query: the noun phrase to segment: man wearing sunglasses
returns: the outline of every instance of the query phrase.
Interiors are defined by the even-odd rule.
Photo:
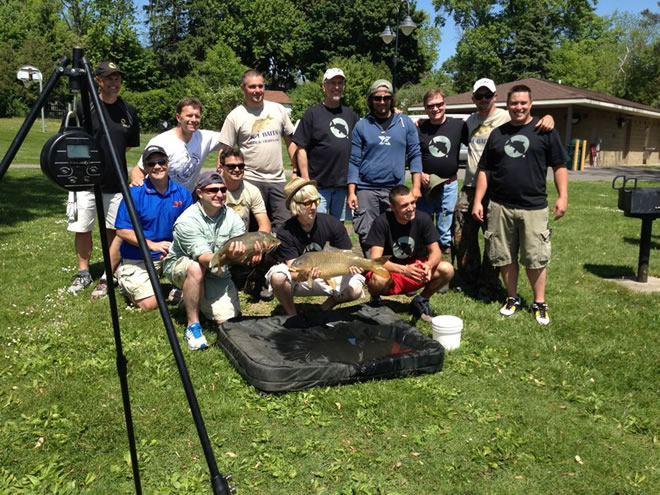
[[[183,187],[168,178],[169,162],[165,150],[161,147],[152,145],[145,148],[141,157],[147,174],[141,186],[130,188],[131,194],[156,271],[162,274],[162,262],[168,253],[173,237],[172,231],[175,221],[192,203],[191,194]],[[117,272],[118,283],[121,290],[134,305],[143,310],[152,310],[157,308],[157,302],[149,276],[139,248],[137,238],[124,201],[122,201],[117,216],[116,224],[118,237],[123,241],[120,248],[122,263]]]
[[[495,104],[497,99],[496,85],[491,79],[483,78],[474,83],[472,100],[478,110],[466,120],[468,131],[468,158],[463,185],[455,208],[453,225],[454,235],[454,254],[456,258],[458,272],[463,284],[462,289],[468,294],[486,303],[498,300],[501,289],[497,269],[493,267],[485,248],[482,257],[479,242],[479,230],[487,230],[487,215],[484,214],[483,222],[476,221],[472,215],[478,168],[478,164],[492,130],[510,121],[509,113],[504,109],[498,109]],[[546,115],[535,125],[545,132],[551,131],[554,127],[554,120],[550,115]],[[484,213],[488,208],[488,195],[483,199]]]
[[[347,179],[348,186],[347,205],[353,212],[354,231],[358,234],[363,252],[367,252],[365,241],[374,219],[389,208],[389,192],[393,186],[404,184],[406,164],[409,160],[412,179],[412,194],[415,200],[421,197],[421,182],[422,164],[418,133],[410,117],[394,111],[394,89],[389,81],[382,79],[376,81],[371,85],[368,98],[370,113],[356,124],[352,134],[352,146]]]
[[[235,211],[225,206],[225,197],[227,189],[221,175],[214,170],[208,170],[201,174],[196,184],[195,192],[199,199],[178,218],[174,226],[173,241],[163,265],[163,273],[176,287],[183,290],[183,299],[187,317],[187,327],[184,334],[189,349],[196,350],[208,347],[206,339],[202,332],[199,317],[200,310],[209,320],[219,324],[239,314],[240,310],[237,291],[231,279],[228,266],[209,266],[213,255],[229,239],[245,232],[244,222]],[[245,252],[245,246],[242,242],[232,243],[229,248],[228,255],[231,261],[238,261]],[[257,255],[250,261],[257,262],[261,260],[261,255]]]
[[[330,215],[316,212],[320,202],[320,198],[315,181],[296,176],[285,187],[286,203],[292,215],[278,232],[278,239],[282,242],[273,255],[281,262],[271,267],[266,275],[266,279],[273,292],[288,315],[296,315],[293,296],[328,296],[321,306],[321,310],[329,310],[338,304],[358,299],[362,296],[364,280],[359,267],[350,267],[350,274],[333,277],[334,288],[318,276],[318,267],[311,270],[312,285],[302,279],[303,275],[290,272],[289,267],[295,259],[307,252],[323,250],[326,244],[342,250],[352,250],[352,244],[342,222]]]

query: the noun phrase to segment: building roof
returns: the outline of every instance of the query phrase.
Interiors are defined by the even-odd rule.
[[[624,113],[639,114],[654,118],[660,118],[660,109],[607,94],[535,78],[527,78],[520,80],[496,85],[498,96],[497,106],[504,106],[507,92],[514,86],[520,84],[527,85],[531,90],[535,107],[575,105],[603,108]],[[471,99],[472,91],[446,97],[447,109],[454,111],[464,110],[473,112],[475,108]],[[424,106],[420,104],[420,108],[422,111]]]
[[[279,103],[283,105],[292,105],[293,103],[286,93],[280,90],[264,90],[264,100],[272,102]]]

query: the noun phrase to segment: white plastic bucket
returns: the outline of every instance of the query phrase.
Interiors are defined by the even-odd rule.
[[[431,321],[432,325],[433,339],[437,341],[447,350],[455,349],[459,347],[463,325],[462,319],[458,317],[450,315],[441,315],[434,317]]]

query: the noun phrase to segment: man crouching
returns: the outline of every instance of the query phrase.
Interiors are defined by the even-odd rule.
[[[328,310],[338,304],[358,299],[362,296],[362,288],[364,284],[364,277],[360,274],[362,270],[357,267],[350,267],[350,274],[332,278],[336,288],[332,287],[319,277],[319,268],[312,269],[311,276],[312,280],[311,285],[303,279],[300,273],[293,273],[288,269],[294,260],[306,252],[323,250],[326,243],[335,248],[347,250],[352,250],[352,244],[342,223],[331,215],[316,212],[320,201],[320,196],[316,187],[316,181],[296,177],[284,187],[287,207],[293,216],[282,225],[276,234],[281,243],[273,255],[282,262],[272,267],[266,275],[266,281],[272,286],[273,292],[288,315],[296,315],[296,310],[293,300],[293,296],[316,296],[329,295],[328,299],[321,306],[321,310]]]
[[[432,316],[429,301],[430,297],[441,287],[448,283],[454,275],[453,265],[441,260],[442,254],[438,243],[439,235],[429,215],[423,212],[416,212],[416,201],[409,188],[403,184],[392,188],[389,194],[390,211],[386,211],[375,219],[368,234],[365,245],[370,246],[370,258],[374,259],[386,255],[393,255],[383,266],[391,273],[391,278],[386,279],[373,272],[367,273],[367,284],[373,303],[379,303],[381,295],[405,294],[422,289],[421,294],[412,299],[410,311],[416,317],[429,322]]]

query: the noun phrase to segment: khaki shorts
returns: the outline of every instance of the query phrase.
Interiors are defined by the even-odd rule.
[[[124,259],[117,271],[118,284],[134,304],[138,301],[151,297],[155,295],[145,263],[141,260],[128,260]],[[154,266],[158,275],[162,275],[162,261],[153,261]]]
[[[548,212],[547,208],[536,210],[525,210],[506,207],[491,200],[488,209],[488,229],[484,234],[488,254],[493,266],[499,267],[511,264],[519,257],[520,264],[531,269],[539,269],[544,267],[549,263],[551,254],[551,231],[548,226]]]
[[[240,312],[240,304],[237,290],[230,277],[222,278],[206,275],[204,278],[204,297],[200,305],[200,311],[208,318],[217,322],[223,322],[233,317],[237,316]],[[187,274],[187,270],[191,263],[197,263],[191,259],[186,257],[181,257],[174,262],[171,271],[171,280],[174,285],[182,290]]]
[[[80,191],[76,192],[69,192],[67,203],[67,215],[68,221],[67,230],[71,232],[84,233],[93,231],[97,216],[95,198],[93,191]],[[107,229],[115,229],[115,221],[118,209],[122,199],[122,193],[102,193],[103,201],[103,207],[105,214]]]
[[[271,279],[274,274],[281,273],[286,276],[293,289],[293,295],[298,297],[307,296],[332,296],[339,297],[349,286],[358,291],[362,290],[365,282],[365,278],[362,274],[356,275],[345,275],[332,278],[336,285],[335,290],[322,279],[313,279],[311,286],[306,282],[294,282],[291,277],[291,274],[286,263],[280,263],[270,268],[266,275],[266,282],[271,289]]]

